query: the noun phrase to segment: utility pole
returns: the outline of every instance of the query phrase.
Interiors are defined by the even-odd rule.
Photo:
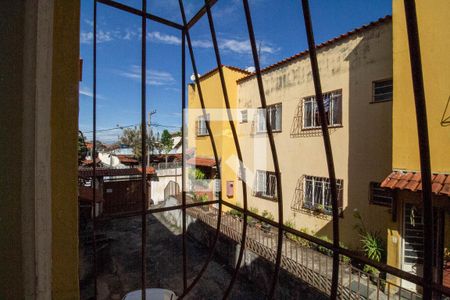
[[[150,166],[150,162],[151,152],[150,150],[153,150],[153,144],[151,148],[150,149],[150,145],[152,142],[152,137],[151,122],[151,116],[154,114],[156,114],[156,110],[154,110],[148,113],[148,130],[147,130],[149,138],[147,140],[147,166]]]

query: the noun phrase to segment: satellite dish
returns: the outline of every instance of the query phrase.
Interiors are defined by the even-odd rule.
[[[190,77],[191,81],[195,81],[195,74],[193,73]],[[200,74],[197,74],[198,77],[200,77]]]
[[[249,66],[251,67],[248,67],[245,69],[246,71],[251,73],[255,72],[255,67],[253,66]]]

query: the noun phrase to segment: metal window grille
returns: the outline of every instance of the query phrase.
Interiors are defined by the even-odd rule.
[[[325,108],[327,124],[330,126],[337,126],[342,125],[342,93],[339,89],[339,91],[328,92],[323,94],[324,100],[324,108]],[[318,107],[316,103],[315,96],[311,96],[303,99],[303,129],[320,129],[320,120]]]
[[[274,272],[271,280],[268,298],[273,299],[282,262],[283,237],[285,232],[317,244],[332,253],[332,278],[329,293],[331,299],[341,298],[339,286],[340,256],[342,255],[352,258],[423,287],[423,299],[431,299],[433,294],[450,296],[449,289],[433,281],[433,233],[433,218],[430,159],[425,99],[415,0],[404,0],[414,94],[420,153],[421,166],[423,213],[423,276],[418,276],[384,264],[373,261],[340,246],[339,233],[338,188],[334,168],[333,156],[327,124],[320,122],[329,174],[331,199],[333,241],[331,243],[284,225],[283,212],[283,198],[278,157],[269,118],[265,118],[267,133],[273,160],[278,206],[278,220],[274,221],[260,216],[248,210],[246,195],[246,182],[241,180],[244,196],[242,208],[223,201],[219,191],[219,200],[190,204],[186,204],[186,192],[182,190],[182,205],[162,209],[147,209],[146,197],[147,189],[142,187],[142,209],[140,213],[142,217],[141,277],[142,300],[146,298],[145,294],[146,264],[146,250],[147,228],[146,215],[167,210],[182,209],[183,249],[183,293],[180,298],[185,297],[199,281],[212,258],[221,227],[221,218],[223,204],[243,213],[243,221],[241,245],[235,269],[223,297],[228,298],[235,283],[242,260],[243,252],[246,247],[247,221],[248,216],[261,220],[278,229]],[[186,43],[189,52],[204,116],[207,117],[190,37],[190,29],[206,14],[208,19],[226,107],[230,108],[213,20],[210,9],[219,0],[206,0],[205,5],[188,21],[184,13],[183,0],[178,0],[183,22],[178,24],[147,12],[147,1],[143,1],[140,10],[112,0],[94,0],[93,87],[93,148],[94,154],[96,149],[97,75],[97,4],[106,5],[141,17],[142,32],[141,95],[142,153],[142,168],[146,171],[146,81],[146,24],[148,19],[179,30],[182,37],[182,99],[181,108],[185,109],[185,53]],[[188,285],[186,277],[186,208],[200,205],[208,205],[213,203],[218,204],[218,212],[216,232],[210,253],[205,263],[193,281]],[[310,11],[308,0],[301,0],[303,12],[298,15],[303,18],[305,24],[315,92],[315,101],[319,118],[323,120],[327,119],[327,108],[326,97],[322,92]],[[265,110],[267,107],[251,13],[248,0],[243,0],[244,10],[258,85],[261,107]],[[241,174],[245,174],[239,142],[233,122],[229,113],[230,124],[240,164]],[[94,289],[97,296],[96,243],[96,219],[95,214],[93,218],[94,278]],[[207,121],[206,125],[217,166],[219,162],[213,134]],[[94,184],[92,190],[93,197],[92,206],[96,203],[96,194]],[[93,163],[93,178],[96,178],[96,164]],[[146,176],[142,176],[142,186],[146,187]]]
[[[386,79],[388,80],[383,80],[374,82],[373,85],[373,102],[378,102],[389,101],[393,99],[393,80],[391,79]]]

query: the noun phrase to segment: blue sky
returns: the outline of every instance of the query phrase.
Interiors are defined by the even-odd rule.
[[[98,3],[97,46],[97,130],[139,124],[141,116],[141,85],[140,81],[141,47],[141,18]],[[147,28],[147,112],[157,110],[152,117],[155,132],[166,128],[173,132],[181,127],[181,33],[177,30],[148,20]],[[261,62],[262,68],[301,51],[307,48],[305,31],[302,17],[300,0],[249,0],[257,42],[260,46]],[[310,0],[316,42],[320,43],[391,13],[391,0]],[[243,9],[242,0],[219,0],[212,10],[223,64],[246,68],[253,65],[250,47]],[[84,60],[83,69],[83,79],[80,85],[80,104],[79,127],[90,139],[92,128],[92,96],[93,0],[82,0],[80,31],[80,57]],[[207,18],[206,16],[191,29],[191,33],[198,70],[201,75],[216,67]],[[179,12],[178,0],[147,0],[149,12],[181,24],[181,16]],[[203,4],[204,0],[185,0],[186,15],[189,20]],[[98,131],[98,139],[108,143],[116,141],[122,130]],[[120,0],[120,2],[136,8],[141,7],[141,0]],[[186,56],[187,81],[192,73],[189,56]]]

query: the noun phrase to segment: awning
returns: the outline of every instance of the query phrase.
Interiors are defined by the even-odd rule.
[[[393,189],[408,190],[413,191],[413,192],[422,190],[421,173],[419,172],[410,172],[394,171],[385,178],[381,184],[381,187]],[[450,174],[432,174],[432,192],[438,195],[450,195]]]
[[[214,167],[216,164],[215,160],[210,158],[206,158],[195,157],[188,159],[186,162],[191,165],[209,167]]]

